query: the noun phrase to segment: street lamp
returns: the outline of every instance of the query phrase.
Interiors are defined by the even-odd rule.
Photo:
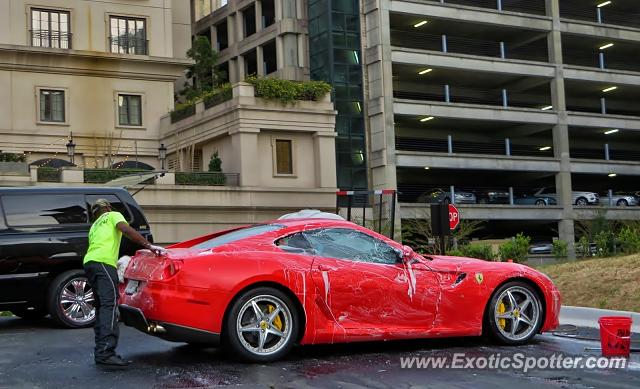
[[[162,143],[158,149],[158,158],[161,164],[161,170],[164,171],[165,169],[165,164],[167,148]]]
[[[68,143],[66,144],[67,152],[71,164],[75,165],[74,163],[75,149],[76,145],[73,141],[72,131],[71,133],[70,131],[70,135]]]

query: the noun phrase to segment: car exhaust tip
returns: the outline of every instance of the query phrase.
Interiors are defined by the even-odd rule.
[[[161,325],[156,323],[150,323],[148,327],[148,332],[153,333],[165,333],[167,332],[165,328]]]

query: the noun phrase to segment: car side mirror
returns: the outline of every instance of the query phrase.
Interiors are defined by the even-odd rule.
[[[397,262],[401,262],[402,261],[404,257],[404,251],[397,248],[393,248],[394,253],[395,251]]]

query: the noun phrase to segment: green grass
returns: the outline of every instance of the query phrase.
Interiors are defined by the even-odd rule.
[[[554,282],[562,294],[562,304],[567,305],[640,312],[640,254],[633,255],[572,261],[552,265],[536,266],[538,270],[548,275]]]

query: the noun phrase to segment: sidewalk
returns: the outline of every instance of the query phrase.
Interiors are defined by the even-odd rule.
[[[568,306],[563,305],[560,314],[560,324],[570,324],[583,327],[599,328],[598,318],[604,316],[624,316],[632,318],[632,332],[636,333],[640,333],[640,313],[633,312],[608,310],[592,308]]]

